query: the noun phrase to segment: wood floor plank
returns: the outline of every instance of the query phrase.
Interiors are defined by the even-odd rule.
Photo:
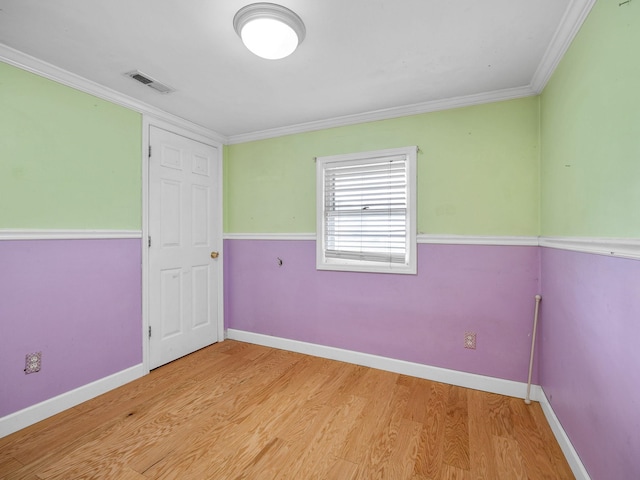
[[[528,477],[522,454],[516,441],[511,438],[498,436],[494,436],[493,439],[498,475],[497,479],[504,480],[527,480]]]
[[[365,409],[356,420],[359,427],[351,430],[342,449],[338,454],[339,457],[356,464],[361,464],[378,434],[378,429],[385,425],[384,419],[388,417],[388,409],[392,408],[391,403],[397,379],[397,375],[377,370],[367,369],[359,380],[354,383],[350,391],[354,394],[369,399]]]
[[[315,413],[310,417],[307,426],[294,441],[290,441],[291,445],[290,455],[283,463],[279,473],[273,478],[282,480],[289,478],[296,478],[291,476],[291,472],[301,467],[298,459],[304,455],[308,455],[307,450],[318,434],[334,416],[335,407],[331,405],[320,405],[309,409]]]
[[[403,480],[410,480],[413,476],[414,468],[418,453],[421,439],[421,435],[423,428],[423,424],[412,420],[402,419],[398,432],[398,438],[390,458],[388,465],[388,478]]]
[[[507,437],[511,435],[513,427],[512,423],[511,412],[504,396],[493,394],[489,394],[486,398],[487,406],[487,413],[490,425],[492,435]]]
[[[473,479],[494,479],[498,478],[498,474],[487,406],[483,399],[487,397],[486,393],[475,390],[467,390],[468,404],[469,426],[469,437],[470,469],[473,473]]]
[[[172,478],[176,479],[187,478],[183,473],[192,466],[207,461],[208,457],[217,455],[217,449],[223,441],[225,434],[229,429],[233,428],[235,424],[224,419],[214,418],[204,418],[193,429],[187,443],[173,443],[174,449],[165,455],[155,463],[150,465],[141,472],[148,478]],[[136,471],[140,471],[139,467],[135,467]]]
[[[2,478],[6,475],[15,471],[23,467],[23,464],[12,458],[6,458],[0,462],[0,478]]]
[[[255,458],[259,457],[260,453],[273,439],[273,435],[277,430],[281,419],[292,414],[297,410],[298,402],[302,397],[275,395],[249,418],[237,427],[225,437],[225,446],[222,450],[219,458],[209,464],[206,470],[207,475],[217,478],[232,478],[238,473],[254,462]],[[322,431],[323,441],[327,442],[336,441],[334,429],[328,427]],[[334,413],[332,421],[342,421],[342,416]],[[321,442],[311,440],[311,444],[316,444]],[[326,456],[331,454],[327,451]]]
[[[470,467],[469,452],[469,440],[468,411],[466,390],[460,387],[454,386],[450,386],[447,402],[447,414],[445,422],[445,436],[444,461],[447,465],[468,471]]]
[[[538,404],[526,405],[520,400],[388,372],[235,341],[224,341],[155,370],[147,376],[0,440],[0,480],[122,479],[126,480],[191,479],[310,479],[369,480],[516,479],[573,479],[571,472]]]
[[[521,451],[525,467],[529,478],[544,479],[562,479],[562,472],[557,471],[552,458],[547,453],[544,440],[540,435],[534,420],[531,414],[532,409],[536,407],[536,404],[526,405],[522,400],[513,398],[509,402],[510,407],[514,424],[513,427],[512,437],[517,443]]]
[[[24,480],[40,480],[40,478],[34,474],[32,473],[12,473],[12,474],[2,477],[0,477],[3,480],[17,480],[15,479]]]
[[[348,434],[354,427],[352,420],[358,417],[359,413],[363,411],[367,403],[365,398],[353,395],[344,395],[343,400],[339,402],[338,406],[332,407],[331,415],[324,424],[308,442],[308,446],[286,472],[282,471],[278,478],[291,478],[320,479],[324,478],[326,472],[330,470],[335,462],[336,455],[343,445]]]
[[[526,431],[526,427],[519,431],[520,439],[533,432],[541,440],[532,445],[523,439],[523,450],[525,453],[525,460],[527,464],[537,462],[550,463],[553,477],[552,478],[561,480],[574,478],[573,474],[569,465],[546,420],[544,413],[540,404],[536,402],[526,406],[536,430]],[[546,478],[547,473],[541,473],[541,478]],[[538,460],[532,460],[533,455]],[[539,449],[540,445],[543,449]]]
[[[431,390],[428,404],[429,414],[425,417],[424,426],[422,430],[418,455],[415,463],[414,474],[426,478],[437,479],[441,477],[444,461],[444,444],[447,401],[450,386],[444,384],[434,383],[431,386]]]
[[[395,469],[391,465],[393,461],[392,456],[398,440],[399,433],[402,423],[404,413],[410,392],[410,388],[396,383],[384,415],[380,417],[376,427],[377,434],[371,440],[364,459],[360,462],[357,479],[378,479],[391,478],[391,471]]]
[[[444,480],[471,480],[472,478],[471,473],[467,470],[456,467],[446,464],[443,467],[443,471],[441,479]]]
[[[348,374],[342,376],[342,384],[337,388],[336,394],[350,393],[359,388],[358,383],[365,377],[367,372],[371,371],[371,369],[360,365],[350,364],[342,362],[334,362],[334,366],[338,367],[340,371],[344,371]],[[359,394],[362,394],[362,390],[359,390]]]
[[[282,439],[276,437],[264,447],[252,461],[236,478],[236,480],[273,480],[281,470],[283,462],[288,458],[290,450],[290,444]]]
[[[354,480],[357,473],[357,465],[353,463],[340,458],[336,458],[330,469],[327,472],[324,478],[328,480]]]
[[[309,435],[308,431],[312,426],[318,416],[322,416],[323,410],[331,411],[331,409],[326,409],[327,405],[315,401],[312,393],[299,406],[296,414],[283,419],[276,431],[275,435],[292,443],[299,442]],[[315,392],[322,381],[319,379],[319,375],[314,375],[309,378],[309,382],[313,384],[311,392]]]
[[[116,478],[119,480],[147,480],[147,478],[141,474],[127,467],[123,467],[119,472],[113,472],[116,474],[112,478]]]
[[[333,365],[328,365],[318,372],[325,374],[325,380],[320,389],[315,392],[314,402],[322,404],[331,404],[337,406],[345,394],[355,394],[353,384],[356,380],[362,376],[362,372],[361,367],[340,362],[334,362]],[[359,396],[366,396],[361,394]]]
[[[405,412],[405,419],[422,423],[423,423],[428,412],[428,404],[433,382],[426,380],[413,378],[411,383],[408,385],[411,389],[411,393],[407,405]]]

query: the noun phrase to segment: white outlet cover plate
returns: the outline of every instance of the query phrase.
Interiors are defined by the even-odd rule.
[[[474,332],[465,332],[465,336],[464,345],[466,349],[476,349],[476,333]]]
[[[26,355],[25,362],[25,374],[35,373],[40,371],[41,367],[41,360],[42,352],[36,352],[32,353]]]

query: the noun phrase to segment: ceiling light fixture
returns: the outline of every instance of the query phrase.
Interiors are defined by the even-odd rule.
[[[266,59],[280,59],[292,54],[305,37],[306,30],[303,22],[296,13],[282,6],[270,3],[254,3],[241,8],[236,14],[233,21],[234,28],[247,48],[256,55]]]

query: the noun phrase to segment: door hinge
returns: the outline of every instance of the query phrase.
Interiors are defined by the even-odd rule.
[[[149,326],[148,329],[148,337],[151,338],[151,326]]]
[[[152,149],[151,145],[149,145],[148,150],[148,157],[151,158],[152,154]]]
[[[151,237],[149,234],[148,239],[148,247],[151,247]]]

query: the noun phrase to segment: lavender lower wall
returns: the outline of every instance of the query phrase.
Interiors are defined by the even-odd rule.
[[[533,381],[542,385],[554,411],[593,479],[640,478],[640,350],[637,337],[640,308],[640,261],[543,248],[506,246],[419,245],[418,276],[316,271],[314,241],[226,240],[225,245],[225,319],[227,327],[516,381],[526,381],[534,295],[540,291],[539,272],[543,274],[539,341],[538,345],[539,375]],[[0,418],[142,362],[140,240],[60,240],[0,241]],[[43,371],[29,375],[23,374],[25,353],[43,351]],[[477,350],[463,349],[463,332],[477,332]]]
[[[315,271],[315,241],[227,240],[225,244],[225,327],[367,353],[429,365],[517,381],[526,381],[527,377],[534,300],[539,284],[539,255],[537,247],[511,246],[433,245],[421,244],[418,249],[418,275],[398,275]],[[464,349],[464,331],[477,332],[477,350]],[[283,266],[278,266],[277,257],[283,259]]]
[[[46,400],[142,362],[141,293],[141,263],[140,240],[116,239],[112,240],[52,240],[0,241],[0,417]],[[25,376],[25,354],[42,351],[42,371]]]
[[[543,248],[541,254],[541,263],[543,275],[543,297],[540,321],[540,382],[557,416],[593,480],[625,479],[640,478],[640,344],[640,261]]]

